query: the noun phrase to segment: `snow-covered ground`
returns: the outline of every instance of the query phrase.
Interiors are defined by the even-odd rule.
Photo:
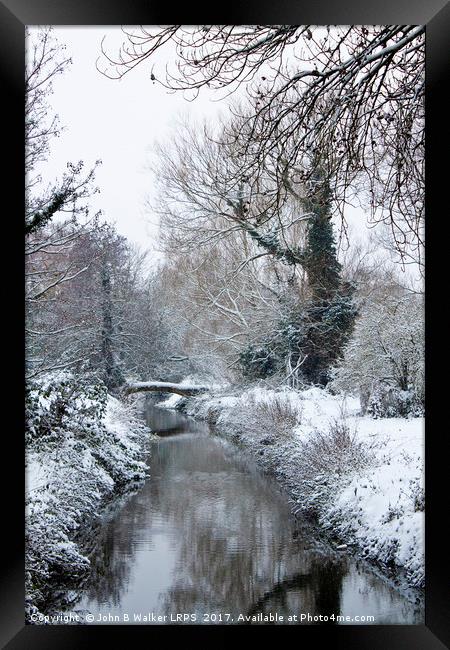
[[[256,387],[237,395],[230,393],[206,395],[188,401],[185,409],[189,414],[214,421],[222,434],[242,444],[254,454],[260,464],[279,479],[291,496],[294,510],[314,515],[320,527],[326,530],[337,545],[346,545],[388,571],[400,569],[410,586],[424,587],[424,418],[393,418],[377,419],[361,416],[358,399],[332,395],[324,389],[314,388],[300,392],[291,390],[277,391]],[[165,406],[174,407],[178,401],[171,397]]]
[[[172,394],[166,399],[154,405],[160,408],[171,409],[176,409],[177,405],[184,399],[181,395],[176,394]]]
[[[95,521],[100,510],[114,494],[136,482],[142,481],[146,477],[147,466],[143,461],[149,430],[131,409],[109,395],[105,399],[104,408],[99,409],[96,400],[84,397],[74,399],[64,415],[59,416],[60,427],[49,427],[46,434],[45,422],[54,422],[56,384],[46,393],[44,389],[34,395],[33,417],[29,423],[30,438],[26,451],[26,584],[27,618],[38,614],[45,605],[50,591],[54,597],[55,586],[65,588],[85,577],[89,571],[89,562],[80,543],[80,537]]]

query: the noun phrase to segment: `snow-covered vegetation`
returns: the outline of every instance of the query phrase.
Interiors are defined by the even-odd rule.
[[[327,390],[316,388],[300,391],[285,389],[276,391],[256,386],[239,394],[229,391],[188,401],[183,407],[188,413],[215,423],[220,433],[244,446],[269,473],[274,474],[290,495],[294,512],[312,517],[337,545],[347,545],[358,554],[376,563],[392,576],[399,569],[408,584],[415,587],[424,587],[424,442],[423,417],[403,417],[375,418],[361,414],[359,399],[330,394]]]
[[[121,402],[107,394],[105,386],[100,382],[93,383],[65,372],[52,374],[30,384],[27,391],[26,470],[26,612],[28,617],[48,605],[49,593],[54,597],[60,588],[73,586],[89,574],[89,561],[84,553],[81,538],[93,524],[101,509],[111,497],[132,484],[144,480],[147,465],[143,462],[149,431],[133,413],[131,407],[126,408]]]
[[[359,394],[364,410],[378,417],[389,417],[414,415],[418,416],[423,415],[425,404],[424,314],[423,309],[423,301],[415,295],[401,294],[397,292],[389,295],[374,295],[362,308],[360,317],[356,323],[354,334],[346,347],[343,360],[335,372],[335,378],[331,385],[335,389]]]

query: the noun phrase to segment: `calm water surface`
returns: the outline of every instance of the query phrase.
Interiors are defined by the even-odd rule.
[[[166,616],[165,623],[173,624],[177,614],[195,615],[197,623],[237,623],[239,615],[250,616],[277,614],[283,616],[306,614],[314,615],[375,616],[375,624],[404,623],[423,623],[423,611],[362,565],[318,543],[308,525],[292,518],[287,500],[273,481],[269,479],[234,446],[209,433],[206,426],[174,412],[156,408],[149,403],[146,410],[147,423],[162,437],[152,445],[149,478],[138,492],[124,499],[105,516],[91,558],[93,567],[92,576],[73,609],[92,612],[95,622],[113,623],[112,617],[118,616],[123,625],[123,614],[128,614],[130,623],[142,624],[149,615]]]

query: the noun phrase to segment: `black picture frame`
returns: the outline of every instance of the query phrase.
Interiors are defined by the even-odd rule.
[[[1,0],[0,5],[0,66],[2,78],[3,139],[9,140],[2,157],[6,165],[1,177],[4,182],[2,195],[3,219],[3,259],[7,249],[14,252],[4,269],[3,298],[4,302],[3,319],[7,327],[2,352],[13,350],[13,363],[3,363],[5,406],[12,423],[3,429],[3,518],[0,602],[0,639],[2,646],[12,650],[21,648],[70,649],[105,641],[105,635],[112,637],[115,646],[138,643],[137,636],[146,641],[170,641],[173,634],[182,632],[182,639],[213,634],[216,639],[226,642],[238,632],[241,638],[243,629],[224,626],[203,627],[115,626],[33,626],[24,624],[24,521],[23,514],[24,482],[23,469],[24,379],[23,220],[24,195],[23,184],[24,162],[23,153],[24,29],[26,25],[48,24],[57,25],[184,24],[251,24],[257,22],[271,24],[425,24],[427,53],[426,92],[427,139],[426,144],[427,183],[426,194],[427,217],[426,310],[427,382],[426,451],[426,620],[424,626],[299,626],[293,630],[296,643],[304,647],[323,643],[324,647],[411,650],[431,650],[450,647],[450,584],[446,554],[448,544],[440,523],[447,518],[446,469],[447,459],[446,430],[438,422],[439,411],[446,399],[432,376],[440,365],[444,338],[439,336],[439,323],[445,326],[440,313],[442,299],[438,284],[442,276],[439,264],[446,259],[444,249],[448,240],[444,234],[448,149],[445,145],[447,105],[444,101],[450,28],[450,6],[443,0],[391,0],[385,3],[373,0],[353,0],[332,4],[322,0],[285,0],[281,3],[251,0],[236,6],[227,3],[225,13],[217,6],[208,10],[186,3],[181,11],[170,10],[166,4],[142,0],[119,2],[112,0]],[[244,628],[246,638],[264,637],[267,641],[281,638],[287,630],[281,626]],[[441,163],[440,151],[445,152]]]

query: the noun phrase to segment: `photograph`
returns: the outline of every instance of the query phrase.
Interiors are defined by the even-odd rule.
[[[424,277],[425,145],[425,25],[211,25],[89,26],[27,25],[25,32],[25,615],[26,625],[424,625],[425,445]]]
[[[4,394],[0,647],[9,650],[76,650],[104,645],[131,648],[180,641],[185,645],[280,644],[294,632],[297,645],[345,650],[443,650],[450,647],[450,576],[447,558],[448,464],[446,353],[447,170],[449,4],[443,0],[375,5],[373,1],[242,3],[222,11],[185,6],[182,11],[153,2],[0,0],[0,59],[4,150],[2,180]]]

